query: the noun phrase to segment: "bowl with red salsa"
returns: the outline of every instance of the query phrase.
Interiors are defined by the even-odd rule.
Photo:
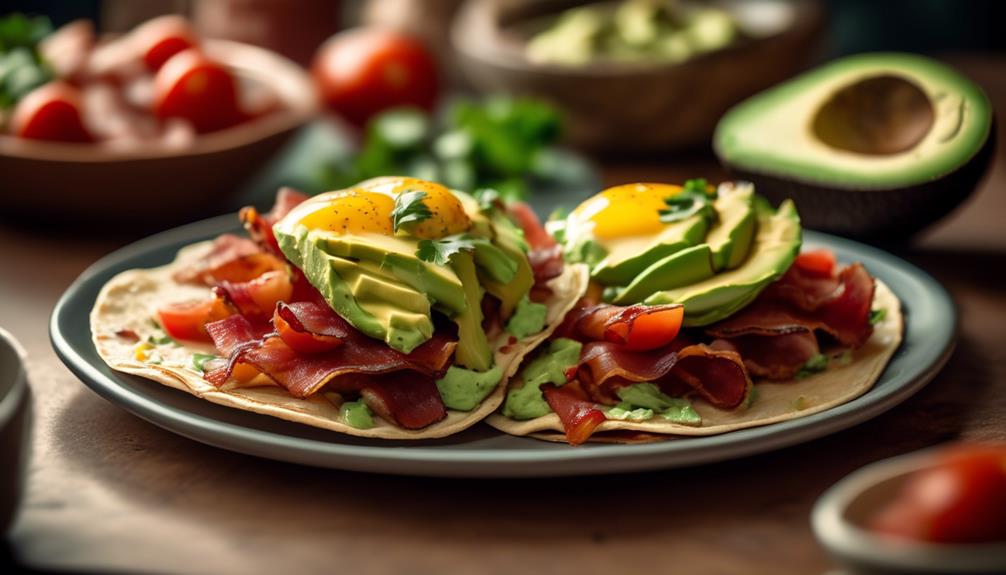
[[[268,50],[241,43],[201,38],[187,20],[179,16],[161,16],[118,36],[97,35],[90,21],[76,21],[52,31],[44,18],[6,15],[0,42],[0,186],[4,191],[0,203],[6,212],[39,216],[42,207],[47,218],[86,216],[100,220],[165,221],[210,211],[281,147],[286,140],[316,112],[316,95],[308,74],[296,64]]]
[[[852,573],[1006,573],[1006,442],[991,443],[959,442],[877,462],[853,473],[829,489],[818,501],[812,513],[814,533],[832,557]]]

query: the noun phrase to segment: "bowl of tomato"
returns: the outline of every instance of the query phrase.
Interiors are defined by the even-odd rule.
[[[921,451],[877,462],[853,473],[829,489],[817,502],[812,513],[812,525],[816,536],[832,557],[851,573],[874,574],[941,573],[1006,573],[1006,443],[959,443]]]
[[[45,221],[86,218],[93,222],[165,223],[213,211],[317,112],[316,92],[310,77],[300,66],[271,51],[243,43],[199,38],[185,19],[175,16],[156,18],[119,37],[96,37],[89,22],[74,22],[37,40],[8,41],[0,66],[0,189],[0,210],[29,221],[44,212]]]

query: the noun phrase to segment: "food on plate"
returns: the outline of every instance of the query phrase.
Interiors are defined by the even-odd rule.
[[[251,239],[228,234],[184,248],[173,262],[160,268],[128,270],[107,282],[90,316],[93,339],[100,356],[114,369],[146,377],[220,404],[358,436],[406,439],[442,437],[470,426],[496,409],[503,400],[506,382],[528,352],[550,335],[586,288],[586,266],[564,264],[557,245],[520,228],[537,222],[522,203],[506,206],[488,191],[476,198],[429,181],[387,176],[309,198],[291,190],[282,190],[269,214],[246,208],[240,215]]]
[[[737,24],[731,14],[723,9],[669,0],[623,0],[616,2],[598,2],[565,10],[557,17],[552,18],[547,28],[535,34],[527,44],[526,53],[528,59],[536,63],[581,66],[600,61],[637,62],[681,62],[702,54],[722,49],[735,42],[740,35]]]
[[[0,42],[0,132],[25,139],[106,145],[129,149],[138,143],[183,146],[199,135],[230,128],[274,111],[279,103],[271,87],[245,80],[205,48],[188,21],[177,15],[157,17],[116,38],[98,40],[89,21],[75,21],[53,32],[45,18],[28,19],[16,13],[2,20],[5,38]]]
[[[373,117],[380,112],[393,107],[412,106],[431,111],[438,95],[437,65],[433,55],[419,40],[399,32],[380,28],[357,28],[336,34],[319,48],[312,65],[312,73],[323,102],[353,125],[362,127]]]
[[[380,113],[368,123],[359,153],[346,161],[328,166],[325,171],[325,180],[330,188],[341,188],[372,177],[400,174],[441,182],[455,189],[493,188],[506,199],[524,198],[531,184],[561,181],[569,168],[555,156],[561,126],[558,111],[545,103],[530,99],[495,96],[482,101],[455,99],[439,117],[416,108],[397,108]]]
[[[747,183],[726,182],[715,189],[703,180],[690,180],[682,186],[651,183],[628,184],[607,189],[583,202],[567,216],[546,224],[569,262],[588,265],[591,280],[588,291],[547,343],[533,353],[512,381],[502,409],[487,421],[502,432],[582,443],[587,440],[636,441],[657,439],[669,435],[708,435],[805,416],[849,401],[869,390],[900,343],[902,332],[900,305],[894,294],[857,262],[839,266],[833,253],[816,249],[803,252],[800,219],[792,201],[773,208]],[[548,238],[545,229],[535,233]]]
[[[921,542],[948,544],[1006,543],[1006,443],[963,443],[942,449],[933,455],[931,465],[913,472],[900,484],[893,497],[876,508],[868,522],[870,529],[882,535]]]
[[[735,106],[718,122],[713,146],[722,164],[737,178],[754,182],[760,192],[777,202],[788,196],[811,208],[810,226],[842,232],[859,231],[865,235],[895,235],[914,230],[946,213],[974,188],[989,162],[993,141],[993,112],[987,97],[974,82],[942,63],[917,55],[890,53],[854,55],[827,64],[759,94]],[[882,217],[888,213],[898,214],[894,220]]]

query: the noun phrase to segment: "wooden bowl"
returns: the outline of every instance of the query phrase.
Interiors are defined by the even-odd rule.
[[[524,51],[532,29],[528,23],[581,3],[570,0],[468,0],[462,7],[451,29],[451,38],[461,68],[472,84],[484,91],[499,91],[542,98],[558,106],[566,114],[565,133],[573,145],[598,151],[617,152],[654,151],[707,145],[720,116],[733,104],[794,74],[812,62],[822,27],[822,10],[819,3],[781,0],[723,0],[711,3],[732,12],[749,37],[721,50],[697,56],[682,63],[643,63],[599,62],[578,68],[529,62]]]
[[[924,450],[874,463],[855,472],[831,487],[816,503],[811,516],[813,530],[817,538],[835,560],[844,568],[843,573],[862,575],[904,575],[922,573],[952,575],[1006,573],[1006,543],[962,544],[940,544],[888,539],[877,535],[865,528],[868,519],[877,508],[893,498],[910,474],[932,466],[938,449]]]
[[[0,328],[0,535],[4,534],[11,523],[16,512],[22,494],[27,464],[28,432],[29,425],[30,397],[24,367],[24,351],[7,331]]]
[[[314,86],[304,70],[285,58],[262,48],[229,41],[212,40],[203,43],[207,53],[233,70],[243,80],[262,83],[272,89],[280,102],[280,109],[231,128],[195,137],[190,145],[180,148],[153,142],[126,149],[90,144],[70,144],[27,140],[9,136],[0,136],[0,212],[31,224],[78,218],[133,227],[149,223],[166,224],[208,213],[268,160],[297,129],[315,115],[317,107]]]

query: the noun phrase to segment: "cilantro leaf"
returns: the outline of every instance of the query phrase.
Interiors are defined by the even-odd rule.
[[[424,239],[419,241],[416,255],[420,260],[432,263],[436,265],[448,265],[452,256],[462,251],[472,251],[478,241],[486,241],[466,235],[454,235],[435,240]]]
[[[875,325],[879,323],[885,319],[886,315],[886,310],[885,308],[871,310],[869,317],[869,322],[871,325]]]
[[[708,185],[705,179],[698,178],[686,181],[680,192],[665,199],[665,208],[659,211],[661,221],[665,223],[678,222],[699,213],[711,219],[716,215],[711,203],[714,196],[708,193]]]
[[[205,363],[210,360],[218,358],[218,356],[211,354],[206,354],[197,352],[193,354],[192,363],[194,368],[199,371],[205,371]]]
[[[796,375],[796,379],[802,379],[810,376],[816,373],[822,372],[826,370],[829,362],[827,356],[820,354],[816,354],[810,358],[798,372]]]
[[[417,191],[413,190],[404,192],[396,196],[394,208],[391,213],[392,222],[394,231],[397,232],[402,225],[412,222],[420,222],[432,217],[432,213],[423,201],[428,194],[424,191]]]

